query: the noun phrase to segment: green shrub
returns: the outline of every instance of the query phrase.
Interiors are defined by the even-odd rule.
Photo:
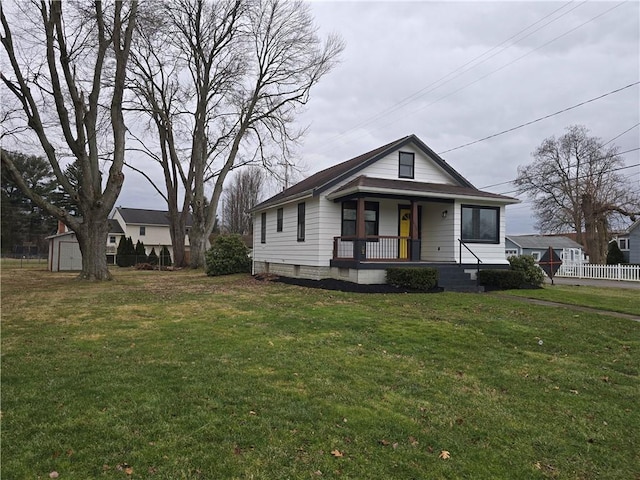
[[[126,237],[122,236],[117,248],[116,260],[116,264],[121,267],[128,267],[132,266],[136,263],[135,259],[136,255],[135,248],[132,241],[131,237]]]
[[[438,270],[434,268],[427,268],[395,267],[386,269],[386,280],[388,284],[400,287],[423,291],[429,291],[436,287],[438,282]]]
[[[537,265],[532,255],[523,255],[521,256],[510,256],[508,260],[511,266],[511,270],[522,272],[524,276],[524,280],[522,283],[533,286],[539,287],[544,283],[545,275],[544,271]]]
[[[168,246],[163,246],[163,247],[160,254],[160,265],[167,267],[172,266],[172,262],[170,253],[167,247]]]
[[[236,234],[230,235],[221,235],[215,239],[210,249],[205,253],[206,269],[206,274],[210,276],[224,275],[238,273],[247,273],[251,272],[251,260],[249,256],[249,250],[244,243],[240,235]]]
[[[139,240],[138,240],[135,246],[135,258],[136,256],[135,262],[136,264],[141,263],[145,263],[147,262],[147,258],[146,251],[144,245],[144,243]]]
[[[158,256],[155,251],[155,247],[154,249],[153,247],[149,255],[148,256],[148,263],[154,266],[158,265],[159,260]]]
[[[478,283],[483,286],[498,289],[519,289],[525,282],[525,276],[523,272],[518,270],[498,269],[488,269],[478,271]]]
[[[626,263],[625,257],[623,253],[620,249],[618,245],[617,241],[613,240],[608,244],[608,250],[606,259],[606,263],[609,265],[625,264]]]

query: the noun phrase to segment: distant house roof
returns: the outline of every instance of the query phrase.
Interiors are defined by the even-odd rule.
[[[140,209],[117,207],[117,210],[124,220],[126,224],[151,225],[169,225],[169,217],[167,211],[163,211]],[[189,213],[187,220],[187,226],[192,226],[192,217]]]
[[[360,176],[330,193],[329,198],[339,198],[349,194],[361,191],[365,191],[378,193],[391,192],[411,192],[422,193],[426,196],[432,196],[434,195],[455,198],[464,197],[474,197],[507,201],[518,204],[519,200],[502,195],[481,191],[477,189],[455,185],[434,183],[429,183],[389,179],[376,178],[364,176]]]
[[[116,234],[124,234],[124,232],[117,220],[113,219],[108,219],[109,225],[109,233]]]
[[[554,249],[573,248],[582,248],[581,245],[567,237],[561,236],[529,235],[520,235],[516,236],[508,235],[505,237],[521,248],[544,249],[551,247]]]
[[[456,171],[449,164],[426,145],[416,136],[412,134],[382,146],[346,161],[323,170],[309,177],[255,206],[253,211],[296,198],[312,195],[316,195],[325,190],[332,187],[345,178],[354,174],[394,151],[412,142],[426,154],[439,166],[460,184],[470,189],[476,189],[473,185]]]

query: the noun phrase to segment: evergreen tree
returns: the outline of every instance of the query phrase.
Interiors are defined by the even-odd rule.
[[[617,241],[614,240],[609,242],[608,246],[608,250],[606,260],[607,265],[615,265],[620,264],[627,263],[623,253],[620,249],[618,245]]]
[[[159,261],[158,255],[156,254],[155,249],[153,247],[148,257],[148,263],[150,263],[152,265],[157,265]]]
[[[160,254],[160,265],[165,266],[171,266],[172,264],[171,256],[167,246],[163,246],[163,247]]]
[[[123,235],[120,239],[117,249],[116,259],[116,263],[119,267],[123,267],[127,266],[126,263],[126,259],[127,239]]]
[[[147,263],[147,257],[144,245],[144,243],[139,240],[138,240],[135,247],[135,263]]]

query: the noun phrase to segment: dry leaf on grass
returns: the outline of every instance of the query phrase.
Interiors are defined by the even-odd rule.
[[[343,453],[336,449],[335,449],[331,451],[331,455],[337,458],[339,457],[343,457]]]
[[[59,475],[57,471],[53,471],[49,473],[49,478],[55,479],[59,477]]]
[[[450,452],[445,450],[442,450],[439,455],[439,458],[442,459],[450,459]]]

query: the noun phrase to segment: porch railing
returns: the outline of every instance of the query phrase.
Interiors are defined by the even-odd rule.
[[[333,252],[333,258],[343,260],[389,261],[409,261],[413,258],[412,253],[419,253],[419,240],[413,240],[409,237],[395,236],[369,236],[364,239],[360,239],[350,236],[334,237]]]

